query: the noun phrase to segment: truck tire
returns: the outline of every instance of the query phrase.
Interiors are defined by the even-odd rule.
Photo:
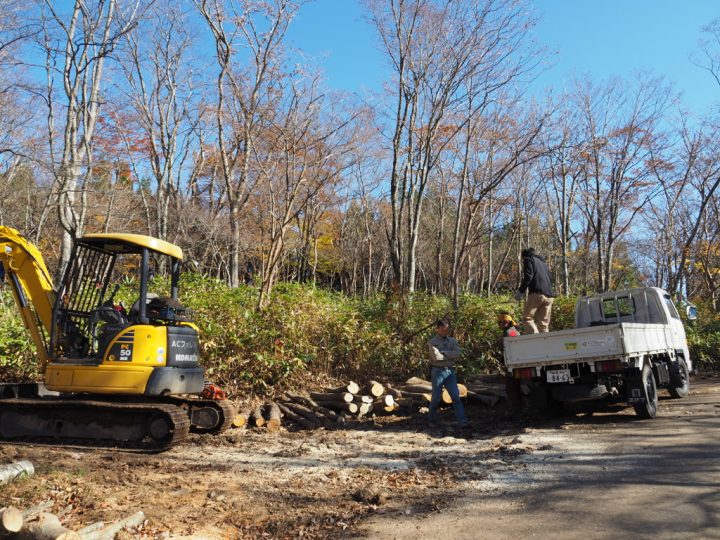
[[[658,404],[658,399],[656,382],[651,368],[649,364],[645,364],[642,370],[641,378],[642,384],[643,401],[639,403],[634,403],[633,406],[638,417],[646,419],[656,418]]]
[[[689,371],[686,363],[684,359],[680,358],[677,363],[677,371],[671,371],[670,378],[670,383],[668,386],[668,390],[671,396],[676,399],[686,397],[689,392]]]

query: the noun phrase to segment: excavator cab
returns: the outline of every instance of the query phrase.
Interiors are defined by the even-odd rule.
[[[45,392],[57,393],[60,399],[50,402],[37,391],[29,402],[21,401],[25,392],[18,385],[0,388],[0,440],[31,438],[59,440],[85,440],[164,448],[182,439],[189,429],[199,432],[214,433],[226,429],[235,414],[230,402],[201,399],[205,384],[204,371],[199,364],[199,335],[190,313],[178,300],[178,286],[183,255],[180,247],[152,237],[134,234],[89,234],[76,240],[60,285],[55,289],[39,250],[15,230],[0,225],[0,263],[24,322],[36,346]],[[160,297],[149,290],[151,260],[163,260],[171,273],[170,296]],[[116,301],[117,281],[136,271],[137,290],[137,300],[129,311]]]
[[[191,321],[190,312],[181,305],[178,299],[178,286],[182,256],[181,248],[167,242],[147,236],[132,234],[90,234],[76,240],[67,268],[54,300],[50,341],[50,362],[46,371],[45,385],[52,390],[78,392],[165,395],[200,393],[204,385],[204,374],[199,365],[199,340],[197,328]],[[119,285],[111,286],[113,277],[117,278],[119,265],[124,269],[137,268],[137,301],[129,312],[114,301]],[[171,275],[170,297],[162,298],[148,291],[151,258],[166,258]]]

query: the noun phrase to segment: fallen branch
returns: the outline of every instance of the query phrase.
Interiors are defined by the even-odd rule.
[[[139,511],[134,514],[117,522],[99,530],[89,532],[82,536],[80,540],[113,540],[117,534],[117,533],[126,528],[138,527],[140,525],[145,521],[145,514],[141,511]]]

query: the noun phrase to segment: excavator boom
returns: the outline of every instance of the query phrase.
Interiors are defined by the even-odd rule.
[[[43,372],[49,360],[47,336],[51,334],[53,308],[55,297],[52,279],[41,254],[34,245],[29,242],[14,229],[0,225],[0,261],[11,289],[22,319],[36,347],[40,363],[39,369]]]

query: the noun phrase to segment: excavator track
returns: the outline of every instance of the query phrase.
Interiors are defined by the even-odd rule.
[[[145,452],[159,452],[164,451],[186,438],[190,429],[190,418],[183,408],[169,403],[101,401],[71,398],[39,399],[0,399],[0,441],[19,443],[29,443],[76,446],[108,447]]]
[[[192,397],[178,397],[172,396],[165,398],[165,402],[185,409],[190,420],[190,431],[195,433],[214,434],[221,433],[230,427],[236,414],[236,409],[229,400],[215,400]]]

